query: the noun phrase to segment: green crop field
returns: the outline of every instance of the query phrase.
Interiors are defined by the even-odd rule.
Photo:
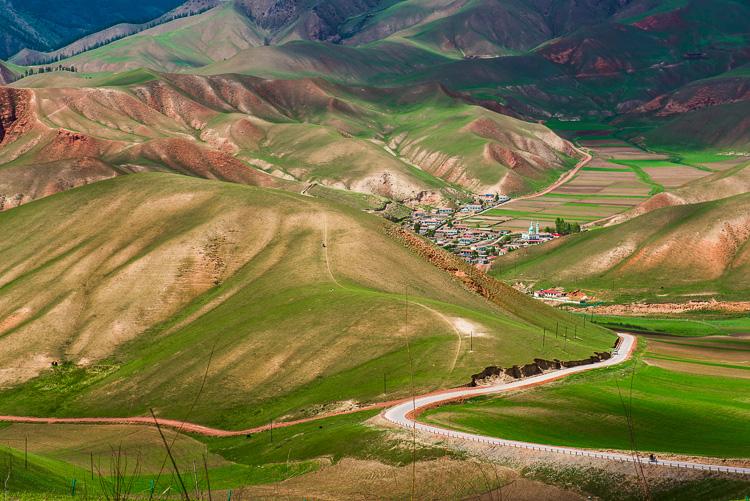
[[[630,330],[638,332],[665,333],[684,336],[700,336],[745,333],[750,333],[750,316],[721,316],[699,315],[668,318],[627,316],[593,315],[587,317],[599,324],[615,330]]]

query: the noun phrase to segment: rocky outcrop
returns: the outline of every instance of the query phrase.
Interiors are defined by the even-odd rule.
[[[486,367],[483,371],[472,375],[471,381],[467,386],[474,387],[479,386],[483,386],[520,379],[533,376],[560,369],[597,363],[611,358],[611,353],[607,352],[596,352],[593,356],[584,359],[568,361],[537,359],[530,363],[521,366],[517,365],[507,368],[492,366]]]
[[[20,134],[29,126],[32,119],[30,102],[32,94],[29,90],[0,87],[0,145],[11,141]]]

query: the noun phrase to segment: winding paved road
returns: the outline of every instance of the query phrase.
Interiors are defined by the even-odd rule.
[[[636,344],[636,336],[619,332],[620,341],[611,358],[598,363],[568,368],[499,385],[473,388],[463,388],[441,393],[417,397],[398,404],[385,411],[383,415],[385,419],[401,427],[451,438],[493,445],[513,447],[568,455],[626,462],[639,462],[645,465],[656,465],[699,470],[735,473],[750,475],[750,468],[683,461],[658,460],[651,462],[634,454],[603,452],[567,447],[550,446],[457,431],[418,422],[415,417],[422,411],[444,403],[478,396],[495,394],[532,387],[588,370],[616,365],[625,361],[631,356]]]
[[[179,431],[219,437],[244,435],[319,420],[333,416],[377,409],[386,409],[383,413],[384,419],[404,428],[467,441],[577,456],[634,463],[639,462],[645,465],[657,465],[699,470],[734,473],[750,475],[750,468],[683,461],[658,460],[654,463],[632,454],[593,451],[585,449],[553,446],[510,440],[451,430],[418,422],[413,416],[426,409],[448,402],[484,395],[488,395],[528,388],[546,383],[577,373],[593,369],[611,366],[621,363],[630,357],[636,345],[636,336],[618,332],[621,340],[612,357],[603,362],[559,370],[501,385],[473,388],[461,388],[436,392],[412,398],[387,402],[381,402],[364,407],[291,421],[275,423],[244,430],[222,430],[184,421],[158,418],[159,425],[175,429]],[[111,425],[115,424],[136,425],[154,425],[154,418],[142,416],[121,418],[116,417],[60,418],[20,416],[0,416],[0,421],[20,423]]]

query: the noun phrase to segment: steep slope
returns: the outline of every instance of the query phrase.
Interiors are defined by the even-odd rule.
[[[11,83],[19,78],[19,75],[13,70],[4,62],[0,60],[0,85],[6,85]]]
[[[39,64],[80,53],[82,49],[96,47],[103,42],[136,34],[106,53],[135,57],[148,50],[151,56],[143,59],[154,69],[174,71],[177,66],[194,65],[206,58],[216,61],[233,56],[239,50],[265,45],[282,45],[288,41],[309,40],[358,45],[388,38],[407,39],[412,43],[456,55],[496,55],[528,50],[547,40],[570,32],[584,25],[593,24],[609,19],[622,9],[623,2],[616,0],[598,1],[548,0],[497,2],[493,0],[406,0],[395,2],[380,0],[320,0],[305,2],[286,0],[234,0],[227,2],[212,0],[192,0],[144,24],[120,24],[90,35],[62,49],[46,53],[24,49],[13,61],[21,64]],[[172,19],[209,10],[196,22],[168,22]],[[226,23],[227,36],[212,28],[222,22]],[[192,38],[180,33],[191,30]],[[91,63],[81,63],[85,67],[91,67]]]
[[[432,266],[386,235],[382,219],[297,194],[165,174],[141,174],[105,181],[49,197],[0,214],[0,230],[15,237],[2,243],[0,351],[2,362],[0,412],[20,414],[91,415],[143,415],[151,405],[163,416],[182,418],[200,394],[190,420],[232,426],[263,424],[276,417],[315,413],[360,401],[382,400],[407,394],[410,384],[408,354],[413,361],[415,390],[422,391],[466,382],[470,374],[492,362],[507,364],[526,362],[535,357],[580,358],[609,348],[614,335],[596,327],[578,328],[579,337],[563,347],[549,342],[542,348],[542,328],[574,321],[508,288],[502,295],[502,302],[522,309],[529,323],[463,288],[461,282]],[[473,330],[474,352],[465,342]],[[52,360],[64,362],[59,369],[49,369]],[[204,374],[207,379],[203,393],[198,394]],[[405,307],[405,286],[408,290],[408,319]],[[383,395],[383,374],[387,379],[387,395]]]
[[[678,114],[670,120],[658,124],[656,128],[646,133],[642,139],[645,144],[662,149],[677,151],[689,151],[712,150],[720,152],[739,152],[750,153],[750,121],[747,116],[750,109],[750,96],[746,96],[744,100],[715,105],[705,104],[695,111],[682,114],[672,111],[677,104],[671,100],[661,112],[667,114]],[[742,78],[740,86],[746,85],[747,80]],[[710,128],[705,126],[711,124]]]
[[[141,102],[126,92],[102,89],[94,93],[77,89],[33,91],[26,89],[0,88],[0,100],[3,104],[0,120],[0,147],[3,153],[0,174],[0,210],[12,208],[32,200],[85,184],[125,173],[155,170],[165,170],[203,177],[264,186],[282,186],[288,182],[252,167],[222,150],[196,138],[196,123],[191,124],[181,121],[180,110],[171,102],[170,117]]]
[[[659,299],[663,301],[683,300],[697,295],[711,297],[746,298],[750,281],[750,194],[746,193],[714,201],[658,209],[618,225],[565,238],[551,247],[520,251],[497,263],[496,273],[508,278],[534,281],[541,285],[563,285],[596,290],[599,297],[642,298]]]

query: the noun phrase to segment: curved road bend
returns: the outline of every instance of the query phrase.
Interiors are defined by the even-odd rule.
[[[504,446],[593,458],[626,462],[638,462],[649,465],[657,465],[700,470],[746,474],[750,474],[750,468],[708,464],[684,461],[659,460],[652,462],[630,454],[620,453],[601,452],[578,448],[551,446],[519,441],[502,439],[483,435],[457,431],[418,422],[414,416],[420,412],[444,403],[478,396],[495,394],[532,387],[588,370],[616,365],[625,361],[631,356],[636,344],[635,336],[624,333],[617,333],[621,340],[610,359],[594,364],[568,368],[500,385],[474,388],[463,388],[437,394],[422,396],[400,403],[386,410],[383,415],[385,419],[401,427],[451,438],[498,446]]]

